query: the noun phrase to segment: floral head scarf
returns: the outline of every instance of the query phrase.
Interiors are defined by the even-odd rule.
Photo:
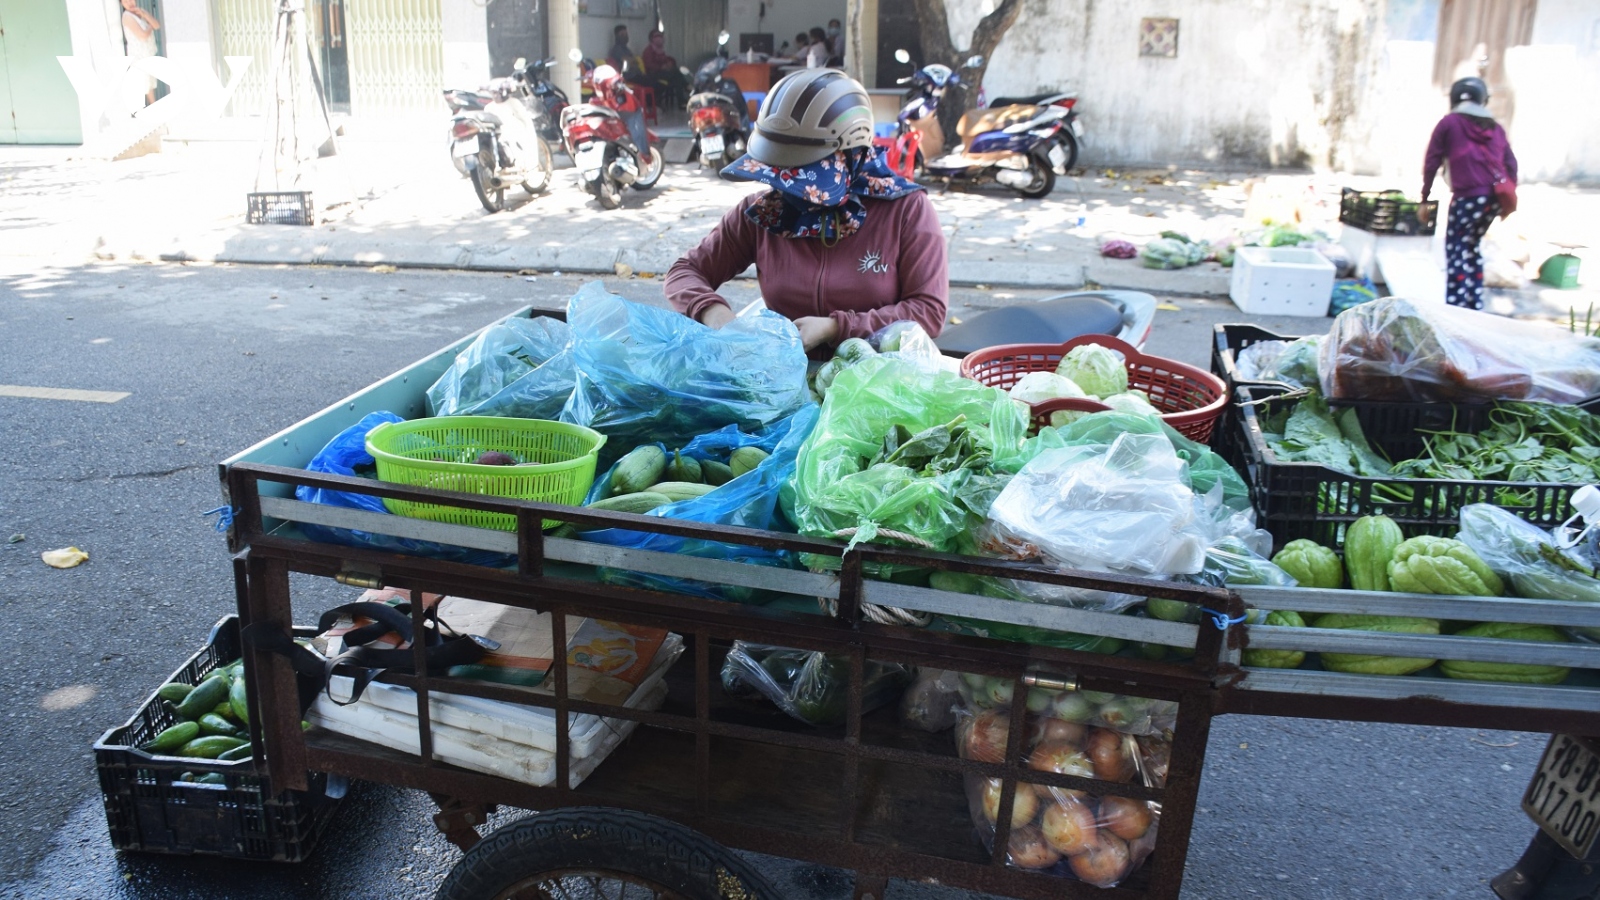
[[[924,188],[890,171],[881,150],[874,148],[855,148],[839,151],[815,163],[793,168],[779,168],[767,165],[746,154],[722,170],[723,177],[763,182],[772,189],[746,210],[747,217],[773,234],[793,238],[819,238],[828,244],[858,231],[865,219],[866,209],[860,198],[894,199]]]

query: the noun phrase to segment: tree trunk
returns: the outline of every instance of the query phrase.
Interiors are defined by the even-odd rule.
[[[945,0],[914,0],[920,27],[923,58],[918,64],[942,63],[959,73],[965,89],[954,95],[946,93],[946,102],[941,104],[939,117],[947,135],[954,141],[958,133],[956,125],[962,113],[975,107],[985,74],[993,53],[1006,32],[1014,23],[1021,12],[1022,0],[999,0],[992,12],[983,17],[974,30],[967,50],[963,53],[952,43]],[[965,68],[965,60],[973,54],[982,58],[981,64],[971,68]],[[947,102],[958,97],[961,102]]]

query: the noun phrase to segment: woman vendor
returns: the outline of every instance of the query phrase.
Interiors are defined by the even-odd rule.
[[[669,269],[664,292],[677,310],[715,329],[733,319],[734,312],[716,289],[754,264],[766,307],[795,321],[806,350],[831,347],[850,337],[865,337],[894,321],[912,320],[933,337],[943,329],[948,305],[946,242],[931,204],[921,186],[891,173],[872,144],[873,121],[868,94],[859,82],[833,69],[798,70],[779,81],[765,97],[748,143],[748,153],[723,170],[724,177],[760,181],[771,189],[751,195],[724,215],[714,231]]]

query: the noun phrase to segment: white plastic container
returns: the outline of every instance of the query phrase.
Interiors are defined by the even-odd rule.
[[[1324,317],[1328,313],[1336,268],[1314,249],[1281,247],[1241,247],[1236,251],[1229,296],[1241,311],[1252,314]]]

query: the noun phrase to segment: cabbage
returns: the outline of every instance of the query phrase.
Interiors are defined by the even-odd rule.
[[[1109,406],[1115,411],[1139,415],[1154,416],[1159,416],[1159,412],[1150,402],[1147,394],[1141,391],[1134,390],[1115,394],[1102,398],[1102,402]]]
[[[1086,398],[1088,394],[1073,380],[1057,373],[1045,372],[1032,372],[1025,375],[1011,387],[1009,394],[1014,399],[1031,405],[1054,399],[1075,398]]]
[[[1062,360],[1056,370],[1056,374],[1069,379],[1091,396],[1099,398],[1126,392],[1128,388],[1128,376],[1125,362],[1115,351],[1098,344],[1085,344],[1070,351]]]

